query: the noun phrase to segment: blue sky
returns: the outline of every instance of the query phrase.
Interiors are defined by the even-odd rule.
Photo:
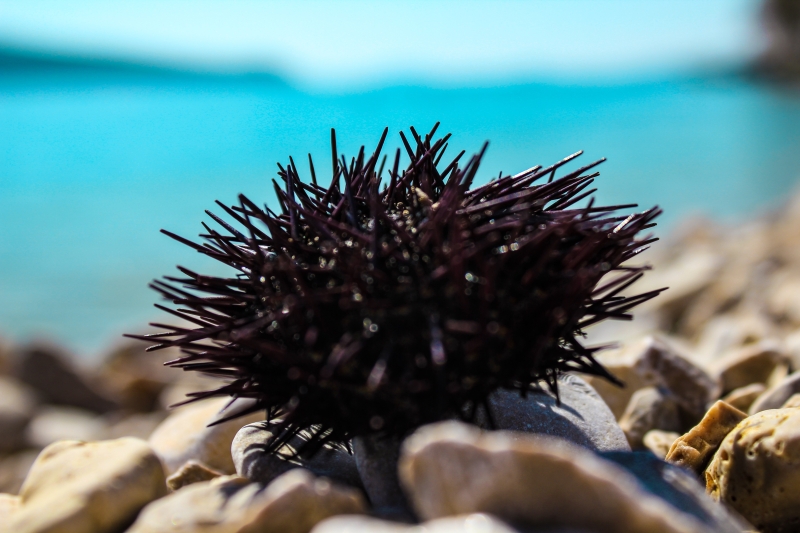
[[[135,1],[57,0],[0,0],[0,44],[68,55],[103,56],[206,70],[267,70],[309,87],[418,81],[449,84],[493,84],[535,77],[619,77],[681,72],[739,63],[755,54],[761,44],[757,22],[758,0],[635,0],[441,1],[305,1],[139,0]]]

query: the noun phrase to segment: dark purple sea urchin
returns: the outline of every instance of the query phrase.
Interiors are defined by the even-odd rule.
[[[605,319],[631,319],[627,311],[661,291],[620,296],[648,267],[624,265],[655,239],[650,236],[637,237],[661,211],[657,208],[623,217],[616,211],[636,205],[594,207],[591,185],[598,173],[589,173],[602,159],[556,179],[557,169],[580,155],[580,151],[547,168],[534,167],[514,176],[501,177],[475,189],[470,188],[486,147],[460,167],[463,151],[441,171],[437,169],[451,135],[433,141],[438,124],[423,138],[411,127],[415,147],[400,133],[411,164],[401,172],[399,148],[386,186],[380,187],[386,157],[377,165],[388,127],[370,158],[362,149],[350,162],[337,156],[335,134],[332,130],[333,178],[327,188],[319,184],[309,155],[311,183],[303,183],[293,160],[278,172],[284,186],[274,182],[282,214],[260,207],[241,194],[233,207],[217,202],[239,228],[208,212],[222,230],[206,227],[203,245],[164,231],[167,235],[239,271],[233,278],[210,277],[177,267],[187,277],[155,281],[152,287],[181,308],[158,307],[197,327],[152,324],[167,331],[139,338],[159,342],[150,349],[179,346],[183,355],[168,365],[218,376],[226,382],[216,390],[194,393],[192,399],[223,395],[255,399],[250,411],[263,410],[275,426],[270,452],[302,432],[308,440],[307,454],[326,444],[345,444],[354,436],[376,433],[400,436],[426,423],[456,416],[471,422],[480,408],[491,417],[486,398],[497,388],[517,389],[524,395],[542,381],[557,393],[556,377],[564,371],[579,371],[617,381],[592,357],[598,348],[586,348],[579,340],[585,327]]]

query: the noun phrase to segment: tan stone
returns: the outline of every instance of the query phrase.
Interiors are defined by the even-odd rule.
[[[778,384],[768,389],[754,400],[748,412],[752,415],[761,411],[780,408],[793,394],[800,393],[800,371],[795,371]]]
[[[764,533],[797,531],[800,523],[800,453],[800,410],[791,408],[763,411],[749,417],[740,423],[726,436],[706,471],[706,489],[715,500],[723,501],[734,508],[760,531]]]
[[[364,516],[339,516],[327,519],[319,524],[313,529],[311,533],[515,533],[519,531],[490,515],[478,513],[469,515],[443,518],[426,522],[418,525],[410,525]]]
[[[774,341],[763,341],[758,343],[739,348],[724,356],[713,361],[709,366],[710,373],[719,379],[722,385],[722,392],[727,393],[739,388],[755,383],[766,383],[777,367],[782,366],[788,369],[788,357],[781,349],[779,344]]]
[[[643,439],[643,445],[660,459],[664,459],[673,444],[680,436],[677,432],[657,430],[650,430],[645,435]]]
[[[667,461],[700,473],[727,434],[740,422],[747,417],[745,413],[721,401],[717,401],[709,410],[700,422],[687,433],[676,440],[671,447],[666,457]]]
[[[21,499],[19,496],[15,495],[0,493],[0,532],[5,531],[5,524],[9,524],[13,515],[19,508],[21,504]]]
[[[399,469],[404,488],[420,518],[426,520],[471,513],[488,513],[511,523],[533,527],[540,526],[582,528],[598,533],[669,532],[694,532],[707,531],[696,518],[680,511],[650,493],[627,471],[589,451],[563,440],[542,436],[508,432],[482,432],[472,426],[455,422],[444,422],[421,428],[404,442]]]
[[[676,431],[681,429],[678,405],[672,395],[662,389],[654,387],[646,387],[635,392],[619,422],[619,426],[623,431],[632,449],[640,449],[644,446],[643,441],[645,434],[651,430],[656,429],[671,431]]]
[[[181,488],[188,485],[200,482],[207,481],[220,477],[224,474],[211,469],[196,461],[189,461],[180,468],[166,480],[168,488],[172,491],[176,491]]]
[[[796,408],[800,407],[800,394],[794,394],[783,404],[782,409],[791,408]]]
[[[195,483],[147,506],[127,533],[307,533],[319,522],[331,516],[364,512],[366,505],[359,491],[334,485],[324,478],[316,478],[308,471],[297,469],[282,475],[266,487],[235,476],[227,476],[204,482]]]
[[[735,389],[722,398],[723,401],[746,413],[757,397],[761,395],[766,390],[766,386],[761,383],[755,383],[739,388]]]
[[[25,433],[26,439],[30,447],[43,448],[55,442],[65,440],[91,441],[102,440],[108,438],[108,428],[103,418],[95,413],[73,407],[55,406],[44,406],[31,421]]]
[[[128,411],[141,412],[150,412],[158,407],[159,398],[164,388],[182,374],[179,370],[163,366],[165,361],[175,358],[178,354],[177,349],[161,350],[157,352],[146,352],[147,344],[139,341],[128,341],[113,348],[104,358],[98,370],[98,379],[114,392],[122,408]]]
[[[231,455],[231,443],[238,430],[246,424],[264,419],[263,413],[259,412],[209,427],[210,423],[225,416],[232,411],[221,412],[229,402],[230,398],[215,398],[180,407],[158,426],[150,437],[149,442],[164,464],[169,476],[188,461],[195,460],[204,464],[210,468],[228,474],[235,473],[235,468]],[[231,409],[238,409],[235,405]]]
[[[35,461],[38,455],[38,450],[24,450],[0,459],[0,492],[18,494],[24,480],[30,468]]]
[[[21,489],[22,505],[13,516],[10,526],[15,533],[102,533],[115,531],[127,524],[147,503],[166,494],[165,478],[160,461],[146,442],[138,439],[125,438],[116,440],[87,443],[75,441],[63,441],[50,445],[42,451],[32,467]]]
[[[615,351],[600,354],[596,357],[609,371],[625,383],[625,387],[618,387],[600,378],[590,376],[587,380],[609,406],[617,419],[621,417],[632,396],[637,390],[649,386],[659,386],[671,392],[683,409],[693,417],[700,418],[708,403],[719,397],[720,391],[719,382],[710,376],[701,368],[690,361],[688,356],[675,343],[660,337],[649,336],[642,340]]]

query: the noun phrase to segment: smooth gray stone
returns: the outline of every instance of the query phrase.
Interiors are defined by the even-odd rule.
[[[364,490],[356,464],[355,457],[345,451],[325,447],[309,459],[295,458],[288,460],[278,454],[268,454],[264,452],[266,443],[272,434],[266,427],[265,421],[245,425],[235,436],[230,449],[237,474],[250,480],[266,484],[282,474],[294,468],[305,468],[318,476],[322,476]],[[302,445],[302,440],[298,438],[289,445],[295,449]]]
[[[399,482],[398,465],[401,443],[398,439],[373,435],[354,437],[353,446],[356,463],[365,490],[376,516],[396,520],[413,520],[414,515]]]
[[[564,375],[558,379],[560,402],[558,406],[555,396],[548,391],[530,392],[525,399],[517,391],[499,390],[490,395],[489,402],[491,413],[497,429],[543,434],[559,437],[595,451],[631,451],[628,441],[610,409],[594,389],[583,380],[573,375]],[[489,426],[484,414],[480,413],[476,423],[487,430]]]
[[[754,401],[749,410],[750,415],[766,410],[773,409],[778,409],[793,395],[800,392],[800,371],[796,371],[788,376],[776,386],[764,392],[758,397]]]
[[[685,470],[655,457],[649,452],[608,452],[599,454],[604,458],[617,464],[632,473],[648,491],[666,501],[678,511],[692,515],[708,526],[708,533],[739,533],[753,528],[745,520],[722,505],[713,501],[707,494],[696,478]]]

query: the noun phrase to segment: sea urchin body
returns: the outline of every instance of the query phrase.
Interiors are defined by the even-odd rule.
[[[194,399],[220,394],[255,399],[251,409],[264,410],[276,428],[271,451],[303,432],[310,454],[324,444],[345,444],[354,436],[376,433],[400,436],[425,423],[456,417],[472,421],[479,409],[488,412],[487,397],[498,388],[518,389],[523,395],[542,381],[555,390],[558,373],[576,371],[612,378],[593,356],[595,350],[579,342],[585,327],[605,319],[630,319],[629,310],[660,292],[621,296],[647,267],[625,264],[655,239],[639,235],[661,211],[657,208],[625,216],[617,212],[634,206],[595,207],[591,188],[600,160],[557,178],[557,171],[581,152],[546,168],[537,167],[471,189],[484,150],[461,165],[462,153],[439,171],[449,135],[434,141],[435,128],[422,138],[412,127],[413,145],[400,133],[410,164],[399,171],[400,149],[384,185],[381,180],[386,158],[378,165],[387,130],[371,157],[338,158],[333,131],[333,177],[328,187],[319,184],[309,155],[311,182],[302,182],[293,160],[278,172],[283,185],[275,183],[281,215],[242,196],[233,207],[217,202],[232,222],[208,213],[222,230],[207,227],[203,245],[165,233],[238,271],[234,278],[208,277],[179,266],[185,277],[154,282],[153,287],[181,308],[160,307],[195,327],[156,325],[166,330],[143,338],[160,343],[150,348],[181,347],[183,356],[167,364],[225,378],[219,389],[193,394]]]

